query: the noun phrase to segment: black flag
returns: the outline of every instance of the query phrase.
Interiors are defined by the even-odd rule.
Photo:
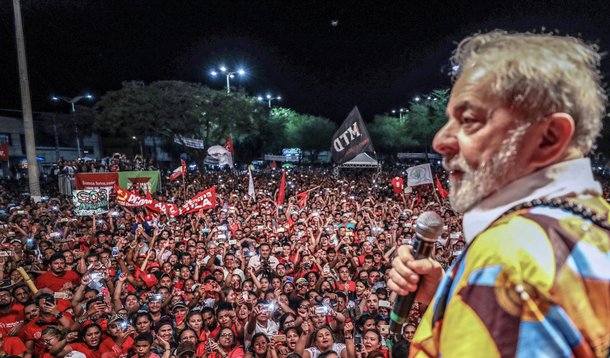
[[[372,141],[357,107],[354,108],[334,135],[332,140],[331,147],[332,159],[337,164],[342,164],[352,159],[362,152],[374,152]]]

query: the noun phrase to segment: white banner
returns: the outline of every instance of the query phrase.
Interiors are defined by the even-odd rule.
[[[174,138],[174,142],[178,144],[184,145],[191,148],[200,149],[204,149],[204,141],[201,139],[187,138],[183,136],[179,136],[177,134]]]
[[[424,164],[422,165],[414,166],[407,169],[408,181],[407,185],[411,187],[414,186],[426,184],[433,184],[433,177],[431,169],[430,164]]]

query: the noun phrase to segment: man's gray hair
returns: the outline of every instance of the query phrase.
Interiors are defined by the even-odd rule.
[[[549,34],[521,33],[509,33],[505,31],[496,30],[485,34],[477,34],[465,39],[459,44],[452,57],[454,73],[456,80],[465,70],[482,68],[487,70],[491,76],[490,97],[496,99],[528,120],[533,121],[539,120],[550,114],[561,112],[571,115],[575,122],[575,132],[569,146],[579,150],[584,154],[588,154],[594,147],[595,141],[602,128],[602,120],[605,115],[606,96],[601,85],[600,62],[601,56],[596,45],[587,45],[579,38]]]

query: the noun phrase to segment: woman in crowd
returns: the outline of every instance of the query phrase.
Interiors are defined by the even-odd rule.
[[[243,358],[245,354],[243,349],[237,343],[235,335],[232,329],[226,327],[220,329],[216,341],[210,343],[212,353],[208,358]]]

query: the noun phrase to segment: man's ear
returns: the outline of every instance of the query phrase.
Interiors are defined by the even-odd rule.
[[[567,153],[568,147],[573,137],[575,130],[575,125],[573,117],[567,113],[558,112],[549,115],[543,118],[540,122],[536,123],[538,133],[537,145],[532,154],[532,164],[537,168],[542,168],[562,160]]]

